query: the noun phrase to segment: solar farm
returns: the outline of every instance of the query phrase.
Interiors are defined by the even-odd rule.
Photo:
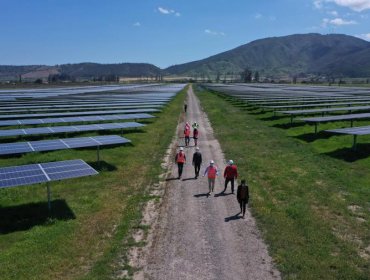
[[[288,279],[368,279],[369,272],[370,194],[370,162],[369,109],[365,107],[370,95],[369,88],[352,87],[269,84],[252,84],[204,84],[197,87],[197,94],[208,117],[225,154],[238,163],[238,173],[246,178],[252,194],[250,208],[264,234],[264,238],[270,247],[270,252],[278,261],[281,273]],[[308,117],[314,122],[307,122]],[[331,108],[341,108],[335,111]]]
[[[63,138],[50,139],[51,135],[61,136],[71,134],[76,135],[87,132],[112,131],[119,130],[122,136],[125,129],[139,129],[146,125],[136,122],[122,122],[126,120],[143,120],[155,117],[149,113],[159,112],[185,85],[179,85],[163,86],[159,85],[139,86],[132,86],[119,86],[33,90],[17,91],[0,91],[1,96],[5,97],[0,106],[0,136],[1,140],[0,149],[0,156],[8,156],[33,152],[42,152],[91,147],[95,147],[98,151],[97,162],[100,162],[99,150],[103,147],[112,145],[116,146],[132,142],[130,140],[117,135],[105,135],[85,137]],[[86,176],[99,174],[99,173],[79,158],[74,161],[44,162],[28,165],[4,167],[0,169],[0,188],[14,187],[18,186]],[[48,140],[26,141],[28,136],[37,136],[42,138],[44,134]],[[50,191],[48,191],[48,205],[50,210]],[[53,170],[53,175],[48,174],[48,170]],[[11,138],[16,135],[20,138]]]
[[[370,121],[370,90],[361,88],[342,88],[338,87],[334,88],[317,87],[281,86],[277,85],[272,87],[260,85],[256,86],[235,85],[220,85],[216,86],[212,85],[206,85],[209,89],[221,92],[227,95],[243,102],[252,108],[259,109],[263,112],[268,111],[273,112],[275,118],[288,119],[288,123],[292,126],[300,123],[314,125],[313,131],[316,135],[319,131],[319,124],[324,123],[329,123],[333,126],[336,122],[340,122],[339,127],[334,129],[324,129],[323,132],[328,134],[347,135],[353,136],[352,149],[357,150],[357,135],[370,135],[370,126],[359,123],[357,127],[354,121]]]

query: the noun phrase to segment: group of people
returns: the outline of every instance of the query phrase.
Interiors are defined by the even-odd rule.
[[[199,132],[198,130],[199,126],[195,121],[192,125],[193,129],[193,135],[195,147],[195,151],[192,158],[192,164],[194,167],[195,177],[193,178],[198,179],[202,163],[202,155],[200,149],[197,145],[197,143]],[[227,165],[224,171],[223,176],[225,180],[224,185],[224,190],[219,194],[224,194],[230,182],[231,185],[231,193],[234,194],[234,183],[238,177],[238,172],[237,167],[234,163],[233,160],[229,160]],[[240,213],[242,214],[242,218],[244,218],[246,209],[246,205],[249,199],[249,189],[245,179],[243,179],[237,189],[237,199],[240,205]],[[207,175],[208,179],[208,184],[209,190],[207,194],[208,198],[214,191],[216,178],[219,174],[218,169],[213,160],[210,160],[209,164],[206,168],[203,174],[203,177]],[[175,161],[178,166],[178,179],[181,179],[184,165],[187,159],[183,147],[180,147],[178,153],[176,154]],[[189,147],[191,129],[190,125],[187,121],[184,128],[185,142],[185,147]],[[184,106],[185,113],[187,108],[186,102]]]
[[[186,146],[187,148],[190,144],[190,140],[191,128],[189,122],[186,122],[184,130],[185,147]],[[198,128],[199,126],[196,121],[192,124],[193,130],[194,147],[195,146],[197,146],[197,142],[199,134]]]

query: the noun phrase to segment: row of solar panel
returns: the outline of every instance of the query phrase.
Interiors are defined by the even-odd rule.
[[[117,109],[121,110],[136,109],[152,109],[164,107],[161,105],[153,105],[131,106],[115,106],[111,105],[113,106],[95,106],[83,108],[77,107],[73,107],[66,109],[59,108],[47,109],[30,109],[8,110],[0,110],[0,114],[14,114],[18,113],[23,114],[30,113],[28,114],[45,113],[71,112],[85,110],[83,111],[102,110],[113,110]]]
[[[148,108],[150,109],[138,109],[116,110],[111,110],[85,111],[67,112],[53,113],[31,114],[26,114],[4,115],[0,115],[0,119],[5,119],[24,118],[31,118],[44,117],[61,116],[65,116],[88,115],[109,114],[118,114],[139,113],[151,113],[160,111],[157,109],[152,109]]]
[[[106,115],[86,116],[82,116],[59,118],[54,118],[32,119],[26,119],[12,120],[0,121],[0,126],[28,125],[48,124],[65,123],[79,122],[102,121],[116,120],[137,119],[141,119],[154,118],[154,116],[146,113],[142,113],[138,114],[134,114],[112,115]]]
[[[129,103],[123,102],[93,103],[76,104],[58,105],[28,105],[10,106],[6,106],[0,107],[1,111],[0,112],[7,111],[14,111],[14,109],[19,109],[20,106],[24,109],[45,109],[50,108],[48,109],[57,108],[73,108],[78,107],[76,108],[91,107],[100,107],[115,106],[119,106],[119,105],[123,107],[144,106],[163,105],[167,102],[148,101],[150,102],[135,103],[137,102],[131,104]]]
[[[17,136],[24,135],[47,134],[67,133],[74,132],[98,131],[105,130],[121,129],[130,128],[137,128],[142,127],[145,125],[135,122],[126,122],[124,123],[112,123],[94,124],[88,125],[66,126],[44,127],[37,128],[19,129],[0,130],[0,137]]]
[[[94,175],[99,173],[82,160],[68,160],[66,161],[53,162],[10,167],[0,168],[0,188],[11,187],[23,185],[28,185],[53,181],[58,180]]]
[[[131,141],[125,138],[115,135],[111,135],[107,136],[82,137],[78,138],[69,138],[50,140],[24,142],[10,143],[0,144],[0,155],[9,155],[14,154],[34,152],[49,151],[65,149],[79,148],[86,147],[94,147],[99,146],[110,145],[125,144],[131,142]]]

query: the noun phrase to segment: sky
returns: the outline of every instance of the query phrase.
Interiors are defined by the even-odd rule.
[[[51,65],[82,62],[115,63],[133,62],[150,63],[162,68],[205,58],[234,48],[258,39],[294,34],[315,33],[326,34],[335,33],[351,35],[370,41],[370,0],[153,0],[0,0],[0,65]]]

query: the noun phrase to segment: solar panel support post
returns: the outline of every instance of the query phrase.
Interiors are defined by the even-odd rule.
[[[292,126],[293,122],[293,114],[290,115],[290,121],[292,122],[290,122]]]
[[[352,150],[355,151],[356,151],[357,147],[357,135],[353,135],[353,143]]]
[[[318,124],[319,123],[315,122],[315,134],[317,134],[318,128]]]
[[[98,147],[100,147],[98,144],[97,149],[97,162],[99,165],[100,161],[100,148]]]
[[[353,127],[353,120],[350,121],[350,126]]]
[[[51,193],[50,184],[48,181],[46,184],[47,192],[48,207],[49,213],[51,210]]]

